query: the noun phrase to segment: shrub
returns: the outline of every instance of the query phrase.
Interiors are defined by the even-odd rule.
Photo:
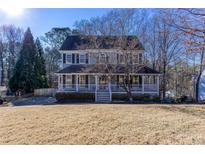
[[[57,100],[67,100],[65,99],[74,100],[95,100],[95,94],[93,93],[67,93],[63,92],[65,93],[56,93],[55,97],[56,97]]]
[[[0,100],[0,105],[4,104],[3,103],[3,100],[1,98]]]
[[[149,94],[141,94],[139,95],[135,95],[133,96],[133,100],[143,101],[147,102],[151,101],[151,98]]]
[[[152,99],[153,102],[160,102],[161,101],[160,96],[153,96]]]
[[[152,102],[160,102],[160,97],[156,95],[154,96],[152,96],[148,94],[140,94],[138,95],[133,95],[133,100],[136,101]],[[112,94],[112,99],[115,100],[121,100],[125,101],[129,100],[126,94]]]
[[[112,94],[112,100],[118,100],[127,101],[128,99],[127,95],[125,94]]]

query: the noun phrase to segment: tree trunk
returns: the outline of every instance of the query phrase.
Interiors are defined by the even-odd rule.
[[[4,64],[2,59],[1,64],[1,81],[0,85],[3,86],[4,84]]]
[[[197,78],[196,85],[196,90],[195,88],[196,92],[196,96],[194,97],[196,97],[196,101],[199,102],[199,81],[202,73],[200,73]]]
[[[164,100],[166,96],[166,65],[164,61],[163,64],[163,79],[162,83],[163,81],[162,86],[162,96]]]
[[[131,102],[133,101],[132,93],[129,91],[128,90],[127,95],[130,103]]]

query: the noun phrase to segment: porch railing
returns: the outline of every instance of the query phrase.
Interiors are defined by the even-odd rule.
[[[95,92],[96,90],[96,85],[94,84],[76,84],[60,84],[59,86],[59,90],[62,91],[71,91],[88,92]],[[102,91],[120,92],[125,92],[125,89],[120,85],[112,84],[108,84],[106,85],[99,85],[97,86],[99,91],[101,90]],[[144,84],[144,92],[157,92],[158,88],[157,84]],[[143,92],[143,85],[141,84],[132,84],[131,88],[133,92],[134,91],[139,92]]]

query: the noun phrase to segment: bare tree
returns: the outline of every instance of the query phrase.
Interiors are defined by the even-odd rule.
[[[1,70],[0,74],[0,78],[1,76],[0,81],[1,81],[0,84],[2,87],[4,84],[4,78],[5,74],[4,73],[5,67],[4,63],[5,57],[5,43],[3,41],[3,37],[1,31],[0,34],[0,72]]]
[[[23,30],[19,28],[12,25],[2,25],[0,28],[0,56],[1,74],[1,85],[6,85],[8,80],[9,80],[13,72],[14,66],[18,57],[19,52],[20,50],[22,39],[23,34]]]
[[[55,27],[56,28],[52,28],[49,32],[45,33],[45,36],[41,37],[41,39],[43,42],[44,43],[46,67],[46,70],[49,76],[48,75],[49,81],[49,85],[52,87],[56,86],[55,85],[55,81],[56,76],[54,75],[54,71],[55,72],[59,69],[61,56],[59,52],[59,50],[61,46],[66,38],[68,36],[72,34],[72,30],[70,28],[66,27],[61,28]]]
[[[173,20],[172,25],[174,26],[181,31],[182,31],[185,37],[186,38],[184,42],[187,48],[188,48],[187,51],[190,55],[195,54],[197,54],[200,60],[199,63],[198,75],[196,83],[196,99],[198,102],[198,90],[199,82],[202,72],[204,66],[205,42],[205,9],[178,9],[175,14],[175,20]]]
[[[146,44],[145,42],[145,47],[153,69],[155,69],[159,70],[162,74],[161,88],[162,92],[162,97],[165,98],[166,91],[169,84],[171,82],[170,71],[174,66],[175,68],[175,61],[179,59],[178,58],[182,56],[183,52],[182,39],[182,37],[179,37],[180,32],[179,32],[169,24],[172,20],[172,10],[164,9],[158,10],[155,14],[150,21],[151,21],[148,32],[147,33],[148,38]]]
[[[133,56],[137,51],[136,46],[142,48],[139,40],[136,35],[139,35],[142,40],[146,29],[145,18],[146,20],[145,12],[141,10],[131,9],[115,9],[101,17],[93,18],[90,20],[83,20],[75,23],[77,29],[79,30],[81,34],[88,35],[103,35],[105,40],[110,38],[105,36],[114,36],[111,38],[115,38],[115,46],[117,46],[116,53],[123,56],[123,63],[117,65],[112,63],[117,59],[112,59],[104,61],[103,65],[98,60],[95,66],[99,68],[97,69],[103,70],[108,73],[108,78],[115,80],[112,76],[121,69],[125,70],[120,74],[123,74],[123,81],[120,85],[125,91],[130,101],[132,101],[132,90],[131,85],[132,81],[132,77],[131,77],[133,73],[139,71],[142,66],[134,64],[133,60]],[[97,39],[99,37],[91,37],[91,42],[94,42],[95,46],[95,49],[99,50],[97,56],[101,55],[100,45],[101,41]],[[104,57],[111,57],[108,52]],[[111,40],[107,40],[109,42],[114,42]],[[129,36],[130,35],[135,35],[135,36]],[[104,52],[101,54],[105,54]],[[95,58],[99,59],[98,57]]]

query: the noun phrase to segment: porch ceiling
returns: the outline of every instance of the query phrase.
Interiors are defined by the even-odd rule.
[[[97,65],[93,64],[89,64],[83,65],[79,64],[77,65],[71,65],[57,72],[58,73],[62,74],[63,73],[107,73],[111,72],[115,74],[121,74],[125,73],[128,67],[125,67],[123,64],[119,65],[107,65],[103,64]],[[130,71],[130,72],[138,74],[160,74],[159,72],[148,67],[144,65],[137,65],[133,66],[133,65],[128,68],[134,67]]]

